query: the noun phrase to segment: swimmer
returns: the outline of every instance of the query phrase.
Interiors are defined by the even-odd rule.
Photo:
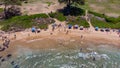
[[[2,60],[1,58],[1,62],[4,62],[5,61],[4,57]]]
[[[8,54],[7,56],[8,58],[12,56],[12,54]]]

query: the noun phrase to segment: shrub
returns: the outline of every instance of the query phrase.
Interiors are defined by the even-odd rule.
[[[49,16],[53,18],[55,18],[60,21],[65,21],[66,19],[66,17],[61,13],[58,12],[52,13],[53,12],[49,13]]]
[[[99,20],[93,17],[92,19],[91,17],[91,23],[95,28],[96,26],[102,28],[106,28],[104,27],[110,28],[110,24],[104,21]]]
[[[0,13],[4,11],[4,9],[2,8],[0,8]]]
[[[113,28],[118,29],[120,29],[120,22],[119,22],[115,24],[114,24]]]
[[[112,23],[116,23],[120,22],[120,17],[117,18],[113,17],[109,17],[104,14],[97,13],[97,12],[90,11],[88,12],[94,15],[105,19],[107,23],[108,22]]]
[[[53,12],[49,13],[49,16],[53,18],[55,18],[55,15],[58,13],[54,13]]]
[[[32,19],[39,18],[46,18],[50,17],[46,14],[42,13],[41,14],[37,14],[31,15],[28,17]]]
[[[44,24],[44,23],[39,24],[35,23],[34,24],[34,19],[37,18],[48,18],[48,15],[44,14],[37,14],[33,15],[29,15],[31,16],[27,15],[21,16],[16,16],[9,19],[5,20],[1,22],[0,21],[0,25],[4,26],[1,28],[1,29],[5,31],[9,31],[13,29],[12,28],[18,29],[22,29],[31,28],[33,26],[37,26],[41,28],[42,30],[42,28],[46,28],[49,26],[47,25],[51,23]]]
[[[80,26],[89,27],[89,26],[88,22],[84,19],[80,17],[79,17],[74,20],[69,20],[67,24],[76,25],[76,24]]]
[[[96,12],[90,11],[88,11],[89,13],[102,18],[106,18],[107,16],[104,15],[106,14],[101,14]]]
[[[108,22],[115,23],[116,23],[120,22],[120,19],[118,18],[112,17],[108,17],[104,19]]]

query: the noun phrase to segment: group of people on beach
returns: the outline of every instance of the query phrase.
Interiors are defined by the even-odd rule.
[[[52,31],[53,33],[55,29],[58,29],[59,33],[63,28],[63,31],[65,31],[67,35],[69,32],[69,30],[67,30],[67,26],[60,23],[61,24],[57,24],[55,23],[53,24],[52,25]]]
[[[66,30],[66,34],[68,34],[70,29],[77,29],[87,31],[92,30],[89,28],[85,28],[82,26],[78,27],[80,26],[76,24],[77,25],[72,25],[68,24],[70,25],[67,25],[63,24],[65,25],[59,24],[55,24],[55,22],[52,26],[52,30],[53,32],[56,28],[60,28],[64,29],[65,32]],[[94,29],[94,31],[97,31],[106,32],[107,34],[113,32],[115,33],[115,31],[120,38],[120,29],[115,29],[103,28],[105,29],[101,28],[96,30],[96,26]],[[60,31],[60,30],[61,29],[57,30]]]
[[[2,39],[3,43],[0,47],[0,52],[5,50],[5,49],[9,47],[10,40],[5,36],[2,36]]]
[[[6,36],[4,36],[0,35],[1,39],[2,43],[3,42],[0,46],[0,53],[4,52],[8,47],[9,49],[10,39]],[[1,59],[0,63],[0,67],[2,63],[3,62],[9,60],[12,56],[13,55],[9,53],[9,55],[8,53],[5,57],[1,55],[0,56],[0,61]],[[16,64],[15,61],[11,61],[10,64],[14,66],[14,68],[19,68],[19,65]],[[14,38],[16,38],[16,34],[14,34]]]

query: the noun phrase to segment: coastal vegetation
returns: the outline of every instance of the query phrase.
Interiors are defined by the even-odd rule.
[[[52,18],[55,18],[60,21],[65,21],[66,19],[66,17],[62,14],[64,13],[56,12],[52,12],[48,14],[50,15],[49,16]]]
[[[120,17],[116,17],[115,19],[115,17],[111,17],[104,14],[96,13],[98,12],[89,11],[90,15],[91,14],[95,16],[91,18],[91,22],[94,27],[97,27],[95,26],[102,28],[110,28],[119,29],[120,27]],[[102,19],[104,20],[101,20],[95,17],[98,17]]]
[[[3,8],[0,8],[0,13],[4,11]]]
[[[8,4],[6,3],[9,3],[3,0],[4,6],[6,6],[6,8],[2,8],[0,9],[0,13],[3,13],[4,11],[5,18],[0,21],[0,28],[5,31],[16,30],[16,31],[20,29],[22,30],[28,28],[32,28],[30,27],[37,26],[35,27],[43,29],[48,28],[48,25],[55,22],[54,19],[56,19],[62,22],[62,21],[66,21],[68,23],[66,24],[76,25],[76,24],[80,26],[83,26],[87,28],[89,27],[89,25],[84,16],[85,16],[85,10],[87,9],[80,7],[87,4],[84,3],[86,3],[85,0],[79,0],[79,2],[76,0],[59,0],[60,3],[64,3],[67,5],[64,8],[60,9],[59,10],[55,12],[51,12],[47,14],[48,13],[43,13],[28,15],[23,15],[22,16],[21,11],[18,6],[19,5],[21,5],[22,1],[16,0],[16,2],[17,3],[13,4],[11,2]],[[96,27],[105,28],[109,28],[120,29],[120,17],[111,17],[105,14],[99,13],[92,10],[88,10],[88,14],[93,16],[89,17],[92,25],[95,27],[98,26]],[[46,2],[48,5],[48,7],[53,3],[51,2]],[[12,7],[7,8],[8,5],[12,5]],[[16,8],[15,6],[16,4]]]
[[[68,17],[67,19],[68,23],[66,23],[74,26],[75,25],[84,26],[86,28],[90,27],[89,26],[88,22],[83,18],[78,16],[79,17]]]
[[[104,28],[108,28],[119,29],[120,27],[120,22],[116,23],[112,23],[100,20],[96,19],[98,18],[92,17],[91,20],[91,24],[95,27]]]
[[[54,23],[54,21],[50,21],[49,23],[49,20],[47,21],[48,23],[38,23],[34,20],[37,18],[41,18],[46,20],[49,16],[46,14],[37,14],[33,15],[28,15],[20,16],[16,16],[6,20],[0,22],[1,27],[2,25],[1,29],[5,31],[17,30],[15,31],[20,30],[28,28],[32,28],[30,27],[34,26],[38,27],[42,29],[43,28],[47,28],[48,26],[48,24]]]

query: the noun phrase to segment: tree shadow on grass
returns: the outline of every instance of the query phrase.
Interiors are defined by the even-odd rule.
[[[77,7],[71,6],[67,6],[62,9],[58,9],[58,12],[60,12],[64,14],[66,16],[70,15],[73,16],[85,15],[85,10]]]

